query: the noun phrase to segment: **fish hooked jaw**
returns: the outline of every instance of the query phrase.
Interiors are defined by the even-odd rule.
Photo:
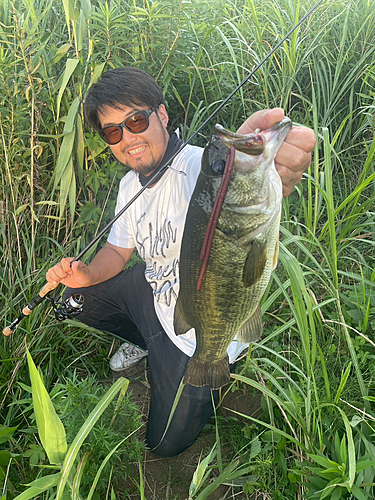
[[[234,133],[227,130],[219,124],[215,124],[212,140],[216,140],[221,141],[229,147],[233,147],[237,150],[252,156],[257,156],[262,154],[264,150],[265,146],[265,140],[260,133],[253,133],[245,135]]]
[[[246,135],[235,133],[227,130],[219,124],[215,125],[212,138],[213,141],[220,141],[228,147],[234,147],[238,151],[253,156],[259,156],[263,155],[267,157],[272,156],[273,152],[278,150],[280,146],[285,139],[292,127],[292,122],[287,116],[281,121],[276,123],[274,126],[269,129],[262,131],[258,129],[254,132]]]
[[[286,137],[292,128],[292,122],[289,117],[284,117],[283,121],[277,122],[272,128],[258,132],[264,139],[266,144],[265,153],[266,155],[269,150],[269,154],[273,155],[275,151],[277,152],[284,141]]]

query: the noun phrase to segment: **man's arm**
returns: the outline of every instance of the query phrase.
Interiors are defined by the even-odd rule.
[[[104,246],[96,255],[93,260],[88,266],[80,261],[76,261],[71,265],[73,258],[64,258],[57,264],[48,270],[46,277],[49,283],[61,283],[69,287],[74,288],[86,287],[100,283],[109,279],[115,276],[122,271],[128,262],[135,248],[122,248],[106,242]]]
[[[303,173],[311,163],[311,153],[315,146],[316,140],[314,132],[310,129],[306,127],[293,127],[287,136],[275,159],[275,164],[283,185],[283,193],[284,197],[289,196],[296,184],[300,182]],[[250,116],[238,130],[238,133],[247,134],[252,132],[256,129],[264,130],[269,128],[284,118],[284,110],[280,107],[256,112]]]

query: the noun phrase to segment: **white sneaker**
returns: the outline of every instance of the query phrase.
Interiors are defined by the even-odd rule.
[[[141,349],[140,348],[128,343],[123,343],[113,356],[110,359],[110,368],[114,371],[121,371],[126,369],[140,361],[144,357],[148,355],[148,352]]]

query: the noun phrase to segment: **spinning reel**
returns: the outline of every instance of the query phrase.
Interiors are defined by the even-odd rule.
[[[66,319],[70,319],[82,312],[85,299],[83,295],[79,293],[73,293],[71,296],[64,300],[60,300],[62,295],[58,295],[55,297],[51,297],[48,293],[45,298],[51,302],[55,315],[55,316],[58,321],[62,321]]]

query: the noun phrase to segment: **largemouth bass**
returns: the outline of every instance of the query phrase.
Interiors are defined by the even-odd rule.
[[[247,135],[235,134],[216,124],[211,139],[203,154],[201,171],[189,205],[182,242],[180,258],[180,289],[174,315],[174,327],[176,334],[183,334],[194,326],[196,335],[196,350],[188,364],[184,382],[198,387],[208,385],[215,390],[229,382],[230,376],[227,349],[235,337],[242,342],[250,343],[260,339],[262,328],[262,319],[259,303],[270,279],[271,274],[277,263],[282,191],[281,180],[275,168],[274,159],[292,124],[288,117],[268,130]],[[235,147],[235,156],[233,169],[215,231],[204,277],[200,278],[202,265],[201,252],[209,220],[224,172],[229,149]]]

